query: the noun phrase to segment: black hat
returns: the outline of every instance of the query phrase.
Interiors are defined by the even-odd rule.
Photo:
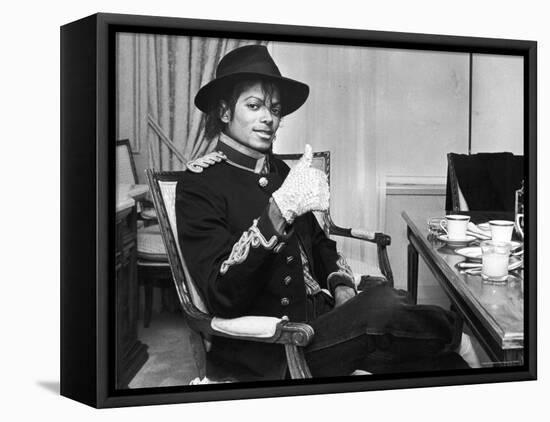
[[[226,54],[219,63],[216,70],[216,78],[201,88],[195,96],[195,105],[202,111],[208,114],[210,107],[218,101],[223,90],[234,83],[250,78],[259,78],[274,82],[280,90],[282,105],[282,115],[290,114],[299,108],[307,99],[309,92],[308,85],[282,76],[266,47],[261,45],[247,45],[233,50]]]

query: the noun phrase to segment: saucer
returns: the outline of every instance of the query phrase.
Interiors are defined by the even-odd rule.
[[[452,247],[465,246],[472,242],[476,240],[477,239],[473,236],[465,235],[467,236],[463,239],[452,239],[452,240],[448,238],[448,235],[441,235],[436,238],[440,240],[440,241],[445,242],[447,245]]]
[[[482,253],[481,251],[481,247],[477,246],[472,247],[468,247],[457,249],[456,248],[455,253],[466,258],[468,261],[481,262]],[[521,242],[512,241],[510,242],[512,251],[520,246],[521,246]],[[511,257],[512,259],[516,257]]]
[[[513,251],[519,247],[522,246],[522,242],[514,241],[509,241],[511,242],[506,242],[510,244],[511,250],[512,251]]]

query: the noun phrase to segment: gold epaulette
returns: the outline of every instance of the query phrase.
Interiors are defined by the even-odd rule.
[[[216,164],[222,161],[226,160],[226,156],[222,152],[214,151],[196,159],[191,161],[187,162],[186,167],[189,171],[196,173],[201,173],[204,169]]]

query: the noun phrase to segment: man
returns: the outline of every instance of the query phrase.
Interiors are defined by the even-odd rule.
[[[247,315],[286,316],[292,321],[310,323],[315,331],[314,341],[304,351],[313,376],[347,375],[358,369],[379,373],[402,371],[469,367],[455,351],[461,343],[461,320],[454,314],[433,306],[410,305],[406,293],[389,288],[386,284],[374,285],[357,295],[350,269],[337,251],[335,242],[327,238],[311,212],[328,210],[329,192],[326,175],[311,167],[312,152],[309,144],[299,163],[291,170],[271,154],[272,145],[282,117],[295,111],[306,101],[309,91],[307,85],[282,76],[264,46],[247,46],[231,51],[219,63],[215,79],[200,89],[195,99],[196,106],[207,114],[207,133],[215,137],[218,151],[188,164],[189,171],[178,185],[176,205],[178,234],[183,253],[192,276],[212,315],[229,318]],[[286,361],[283,347],[276,345],[214,337],[208,357],[207,373],[239,380],[277,379],[285,377]]]

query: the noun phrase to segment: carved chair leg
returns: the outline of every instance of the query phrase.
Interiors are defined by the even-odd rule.
[[[390,264],[389,259],[387,253],[386,247],[380,247],[378,251],[379,268],[380,268],[382,273],[385,277],[389,283],[390,287],[394,287],[393,273],[392,273]]]
[[[152,317],[153,295],[153,287],[150,279],[146,279],[144,283],[144,292],[145,296],[144,305],[144,327],[149,328]]]
[[[312,377],[309,368],[305,359],[304,353],[302,348],[295,345],[285,344],[285,349],[288,365],[289,371],[292,379],[299,379],[310,378]]]
[[[148,328],[150,324],[152,316],[153,292],[153,287],[150,273],[147,269],[143,267],[138,267],[138,285],[143,286],[144,300],[144,315],[143,320],[144,328]]]
[[[201,335],[189,327],[189,342],[193,356],[193,362],[194,360],[197,376],[202,380],[206,375],[206,352],[203,339]]]
[[[408,255],[407,266],[408,277],[407,278],[407,289],[412,300],[415,305],[417,303],[418,287],[418,269],[419,257],[418,253],[414,247],[410,243],[407,248]]]

